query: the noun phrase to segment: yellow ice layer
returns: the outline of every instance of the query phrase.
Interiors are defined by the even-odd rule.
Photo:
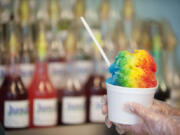
[[[141,79],[144,74],[144,72],[141,68],[135,67],[133,67],[130,73],[129,77],[134,88],[135,87],[139,87],[139,84],[142,80]]]

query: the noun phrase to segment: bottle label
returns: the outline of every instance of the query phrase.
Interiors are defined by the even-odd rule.
[[[28,127],[29,123],[28,106],[29,104],[28,105],[28,100],[24,100],[20,101],[5,101],[4,108],[5,106],[4,111],[4,124],[6,128],[23,128]]]
[[[37,126],[52,126],[57,124],[57,101],[54,97],[53,99],[35,99],[34,102],[34,109],[33,107],[34,113],[34,125]]]
[[[1,64],[0,69],[0,86],[2,84],[5,74],[5,66],[2,66]]]
[[[105,120],[105,115],[103,115],[102,110],[102,102],[101,104],[103,96],[91,96],[90,101],[90,116],[89,117],[91,118],[89,118],[91,122],[104,122]]]
[[[62,102],[62,122],[66,124],[79,124],[85,122],[86,113],[85,108],[86,110],[85,105],[86,101],[84,96],[79,96],[81,97],[63,97]]]
[[[34,64],[20,64],[20,68],[22,80],[24,85],[25,85],[26,88],[30,85],[31,81],[34,71]]]
[[[75,68],[76,69],[76,73],[78,73],[77,76],[77,77],[81,83],[83,85],[87,80],[87,79],[91,72],[93,68],[91,67],[93,67],[93,63],[91,61],[85,60],[78,60],[80,61],[76,61]]]
[[[66,63],[56,62],[51,62],[49,65],[49,72],[51,81],[53,85],[56,89],[62,88],[64,85],[65,84],[64,79],[65,64]]]

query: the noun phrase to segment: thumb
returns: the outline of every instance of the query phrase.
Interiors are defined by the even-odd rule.
[[[151,112],[152,111],[147,108],[137,103],[129,103],[125,105],[125,108],[129,110],[131,112],[142,118],[144,120],[146,120],[148,115],[151,113]]]

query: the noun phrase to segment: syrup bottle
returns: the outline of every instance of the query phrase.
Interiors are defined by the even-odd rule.
[[[64,44],[66,56],[65,58],[66,60],[72,58],[73,54],[74,55],[76,48],[76,35],[74,30],[72,29],[71,28],[68,32],[68,33],[65,40],[64,39]],[[65,82],[61,84],[61,88],[59,89],[58,90],[58,124],[62,124],[63,123],[62,120],[62,104],[63,92],[66,87],[67,80],[67,76],[64,74],[63,82]],[[66,67],[66,62],[65,64],[65,69]]]
[[[128,50],[132,51],[133,50],[138,48],[138,44],[140,37],[140,28],[138,22],[139,24],[139,20],[138,20],[135,15],[135,11],[133,3],[133,0],[124,0],[122,14],[123,21],[122,21],[124,29],[124,32],[126,37],[128,41]]]
[[[33,75],[34,69],[35,54],[34,53],[34,46],[31,36],[30,27],[28,26],[24,26],[26,27],[22,28],[22,33],[21,50],[20,55],[21,53],[21,62],[20,66],[21,70],[21,74],[22,80],[26,88],[28,88],[28,86],[29,86]]]
[[[178,59],[177,52],[178,54],[177,47],[177,40],[171,26],[170,25],[166,20],[161,20],[163,21],[162,26],[163,24],[163,32],[165,48],[164,51],[164,65],[165,79],[167,83],[167,85],[171,90],[170,97],[167,101],[167,103],[175,107],[178,107],[179,103],[180,95],[177,93],[179,93],[180,83],[180,75],[178,63],[177,57]]]
[[[18,129],[27,128],[29,125],[29,114],[28,110],[29,106],[28,99],[28,95],[27,91],[24,86],[20,76],[19,65],[18,67],[19,59],[19,46],[17,36],[16,26],[13,20],[13,17],[11,17],[11,20],[9,24],[9,30],[8,49],[9,59],[7,64],[7,70],[5,74],[5,77],[0,90],[0,120],[6,130]]]
[[[154,58],[157,65],[157,70],[156,74],[158,83],[158,90],[156,92],[154,97],[157,99],[164,101],[165,101],[170,98],[170,91],[171,91],[169,87],[168,87],[166,82],[165,79],[163,71],[163,67],[162,52],[163,48],[162,39],[160,28],[161,28],[159,24],[153,23],[152,24],[151,28],[152,40],[152,53]]]
[[[85,7],[85,3],[86,5],[85,0],[77,0],[75,4],[74,5],[74,17],[76,21],[79,20],[80,17],[85,15],[85,9],[86,11]]]
[[[82,86],[80,82],[78,74],[80,73],[77,70],[76,72],[76,68],[74,60],[77,40],[76,41],[76,36],[75,31],[72,31],[72,28],[69,32],[65,41],[65,45],[67,56],[67,60],[68,60],[65,72],[65,77],[66,75],[65,82],[65,86],[62,91],[58,91],[59,105],[59,111],[61,112],[61,116],[59,118],[60,123],[65,124],[81,124],[85,122],[86,118],[86,106],[85,108],[86,103],[86,99],[85,94],[83,91]]]
[[[86,120],[86,99],[85,94],[82,88],[82,86],[79,80],[76,75],[77,75],[76,71],[74,69],[74,62],[70,61],[72,62],[69,61],[67,65],[65,74],[66,78],[65,88],[61,91],[60,105],[61,109],[61,117],[60,119],[62,124],[81,124],[85,122]]]
[[[118,54],[119,51],[126,50],[128,49],[128,41],[126,35],[124,31],[123,25],[121,21],[118,21],[115,27],[115,29],[113,35],[113,41],[116,46],[115,49],[115,54]]]
[[[75,57],[76,59],[75,64],[75,68],[78,73],[77,72],[77,77],[82,85],[84,85],[85,82],[90,73],[89,71],[92,69],[92,64],[91,60],[92,54],[92,47],[89,43],[89,39],[86,37],[89,37],[88,33],[85,30],[84,32],[84,27],[79,18],[81,16],[85,16],[86,10],[85,6],[86,2],[85,0],[77,0],[74,6],[74,22],[70,29],[74,29],[73,30],[76,35],[76,39],[75,37],[74,43],[76,44],[76,50]]]
[[[93,67],[93,71],[91,75],[89,77],[86,83],[85,84],[84,88],[86,92],[87,102],[87,120],[88,122],[92,122],[99,123],[104,122],[105,118],[105,117],[102,113],[102,106],[101,102],[103,97],[106,93],[105,82],[105,77],[104,75],[105,73],[103,69],[103,65],[101,59],[101,57],[97,49],[97,47],[94,52],[95,52],[94,57]]]
[[[21,48],[20,52],[21,56],[21,62],[20,66],[21,70],[21,74],[22,80],[27,89],[31,81],[34,70],[34,66],[35,56],[34,51],[35,53],[34,45],[32,37],[32,33],[30,28],[30,10],[28,0],[22,0],[20,1],[19,14],[20,18],[21,32]]]
[[[77,0],[75,4],[74,5],[74,18],[72,26],[71,26],[76,33],[76,40],[77,46],[76,51],[77,53],[75,54],[76,60],[77,58],[78,63],[82,63],[83,66],[84,64],[86,67],[86,62],[85,65],[84,62],[89,59],[90,59],[91,53],[89,46],[91,46],[86,43],[85,41],[84,43],[84,34],[86,34],[84,30],[84,27],[79,18],[82,16],[85,16],[85,0]],[[86,39],[85,40],[86,42]]]
[[[65,59],[65,50],[61,39],[59,35],[60,35],[58,30],[59,16],[59,8],[58,1],[56,0],[53,0],[49,1],[49,15],[51,20],[50,23],[50,30],[48,33],[49,40],[48,53],[48,60],[49,64],[48,66],[49,70],[50,78],[52,82],[54,87],[58,90],[62,88],[60,87],[63,87],[64,82],[64,77]]]
[[[97,68],[101,67],[98,64],[100,63],[96,63],[97,65],[94,65],[94,73],[90,75],[90,76],[85,85],[86,94],[87,98],[87,116],[88,122],[104,122],[105,118],[103,114],[101,109],[102,107],[101,102],[103,97],[106,93],[105,84],[105,79],[104,75],[99,73],[98,70],[100,70],[99,68],[97,71]]]
[[[99,16],[101,24],[101,30],[102,36],[103,38],[107,38],[109,30],[109,25],[107,24],[109,24],[108,20],[109,22],[110,9],[110,5],[109,0],[103,0],[101,3],[99,10]]]
[[[133,26],[133,24],[135,20],[134,11],[135,13],[133,5],[133,1],[131,0],[124,0],[122,13],[123,17],[123,21],[124,29],[126,36],[128,39],[131,37]]]
[[[103,48],[105,52],[107,55],[107,56],[110,60],[114,60],[115,56],[115,52],[116,50],[114,45],[112,41],[112,34],[111,30],[113,29],[111,24],[110,21],[111,21],[110,16],[110,10],[111,12],[110,6],[111,8],[110,1],[108,0],[102,0],[101,4],[100,5],[99,11],[100,25],[101,35],[103,43]]]
[[[145,21],[142,26],[142,33],[139,46],[139,49],[144,49],[148,51],[150,51],[151,47],[151,36],[150,38],[151,34],[150,36],[150,30],[151,26],[150,28],[150,22],[149,21]]]
[[[166,75],[165,73],[165,78],[168,86],[173,89],[176,88],[178,88],[180,85],[179,80],[180,82],[179,74],[178,70],[175,68],[178,68],[177,56],[176,52],[177,40],[170,25],[167,21],[163,20],[163,34],[165,41],[165,47],[164,52],[165,50],[165,54],[164,58],[166,62],[165,71]]]
[[[55,126],[57,123],[57,98],[56,91],[51,82],[48,73],[48,65],[46,61],[47,41],[45,35],[45,28],[43,24],[39,23],[39,33],[37,39],[37,47],[38,59],[36,62],[35,66],[35,70],[32,81],[28,90],[29,94],[30,108],[30,127],[44,127]]]

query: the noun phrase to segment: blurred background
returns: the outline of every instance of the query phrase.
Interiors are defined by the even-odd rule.
[[[166,102],[175,107],[180,107],[180,49],[179,45],[180,35],[179,25],[180,21],[179,9],[180,1],[176,0],[85,0],[0,0],[0,83],[1,87],[0,92],[0,105],[1,109],[0,114],[0,121],[2,126],[7,130],[14,130],[6,133],[10,134],[56,134],[62,133],[67,134],[77,134],[90,132],[86,134],[115,134],[115,130],[104,127],[104,120],[105,116],[101,114],[102,99],[104,94],[106,94],[105,82],[106,78],[110,76],[108,72],[108,68],[80,20],[80,16],[84,16],[111,62],[114,60],[119,51],[126,50],[132,51],[135,49],[146,49],[154,58],[157,65],[157,72],[156,74],[159,86],[155,98]],[[53,119],[55,121],[53,124],[33,124],[33,120],[36,121],[33,115],[35,111],[31,105],[35,99],[43,99],[48,99],[53,98],[55,105],[53,116],[41,115],[49,118],[48,123]],[[5,102],[10,100],[12,105],[16,102],[23,100],[27,102],[27,107],[31,110],[27,115],[27,120],[19,126],[8,124],[8,121],[17,120],[6,115]],[[35,131],[31,128],[40,127],[50,127],[54,128],[47,129],[47,133],[44,129],[39,129]],[[14,84],[18,85],[12,91],[12,88]],[[21,95],[22,90],[28,94]],[[18,79],[14,80],[14,73]],[[72,128],[72,132],[69,132],[69,128]],[[23,129],[18,132],[17,129]],[[43,62],[47,64],[39,64]],[[51,104],[48,100],[47,104]],[[80,125],[76,127],[73,125]]]

